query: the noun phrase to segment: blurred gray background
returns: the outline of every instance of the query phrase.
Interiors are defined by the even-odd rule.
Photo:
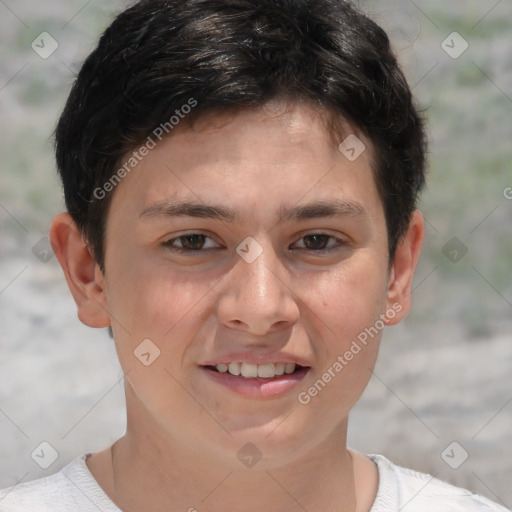
[[[512,507],[512,171],[512,2],[508,0],[428,0],[359,1],[362,8],[388,31],[417,101],[428,117],[431,147],[428,187],[420,204],[427,221],[427,234],[413,293],[413,311],[403,324],[386,330],[374,377],[352,415],[349,445],[366,453],[382,453],[395,462],[431,474]],[[94,330],[81,325],[60,269],[46,239],[52,216],[63,210],[60,185],[56,177],[51,136],[76,72],[115,12],[127,4],[121,1],[77,0],[0,0],[0,160],[1,178],[0,201],[1,250],[0,289],[0,488],[53,473],[78,455],[106,447],[124,433],[125,423],[121,374],[111,339],[104,330]],[[59,455],[48,469],[41,468],[31,456],[43,441],[51,444]]]

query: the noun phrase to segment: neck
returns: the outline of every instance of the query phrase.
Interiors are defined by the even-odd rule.
[[[272,511],[287,512],[307,510],[325,510],[340,512],[366,512],[370,509],[376,492],[378,477],[375,466],[369,459],[346,448],[347,420],[343,422],[317,445],[313,445],[299,455],[287,454],[278,460],[264,455],[252,468],[246,468],[234,455],[245,442],[232,440],[233,449],[207,452],[204,442],[198,449],[196,443],[184,442],[151,421],[151,417],[131,413],[128,407],[127,433],[114,444],[111,450],[104,452],[103,463],[90,463],[88,467],[114,503],[124,512],[181,510],[191,512],[224,512],[228,510],[250,512]],[[224,452],[230,452],[230,458]],[[270,447],[267,453],[272,454]]]

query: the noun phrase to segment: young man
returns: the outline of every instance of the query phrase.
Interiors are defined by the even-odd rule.
[[[348,415],[369,381],[383,327],[403,320],[410,308],[411,282],[423,239],[423,221],[415,203],[424,182],[425,146],[423,127],[384,31],[346,2],[331,0],[145,0],[119,14],[82,67],[56,129],[57,159],[68,211],[54,218],[50,238],[84,324],[93,327],[110,327],[124,374],[127,406],[127,433],[105,451],[81,456],[54,475],[5,490],[0,496],[1,511],[231,511],[328,511],[333,512],[444,511],[505,511],[491,501],[417,472],[398,467],[380,455],[364,455],[346,447]]]

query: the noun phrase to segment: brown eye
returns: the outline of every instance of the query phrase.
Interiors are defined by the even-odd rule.
[[[316,234],[314,235],[309,235],[302,238],[309,241],[305,245],[306,248],[310,250],[320,250],[325,249],[328,241],[331,237],[327,235]]]
[[[205,240],[205,235],[195,234],[190,235],[185,235],[178,238],[182,241],[182,248],[189,250],[198,250],[202,248],[204,244]]]
[[[209,236],[199,233],[189,233],[168,240],[161,243],[161,245],[172,251],[181,252],[204,252],[203,250],[219,247]],[[210,245],[205,247],[209,239],[210,241]],[[215,245],[211,246],[212,241]]]
[[[330,235],[319,233],[313,233],[315,234],[306,235],[301,238],[300,241],[303,242],[303,246],[298,248],[308,251],[324,253],[329,253],[330,251],[339,249],[347,243],[342,240],[334,237]],[[329,240],[335,241],[328,246]]]

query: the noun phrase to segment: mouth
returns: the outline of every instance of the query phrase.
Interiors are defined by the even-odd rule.
[[[212,365],[205,365],[200,367],[210,379],[228,388],[238,394],[253,398],[269,398],[285,394],[297,385],[307,375],[311,368],[294,363],[284,363],[280,362],[261,364],[254,364],[237,361]]]
[[[281,363],[254,364],[243,362],[229,362],[231,363],[203,366],[208,369],[220,373],[228,373],[234,376],[246,378],[253,378],[270,379],[277,376],[290,375],[300,371],[306,367],[293,363]]]

